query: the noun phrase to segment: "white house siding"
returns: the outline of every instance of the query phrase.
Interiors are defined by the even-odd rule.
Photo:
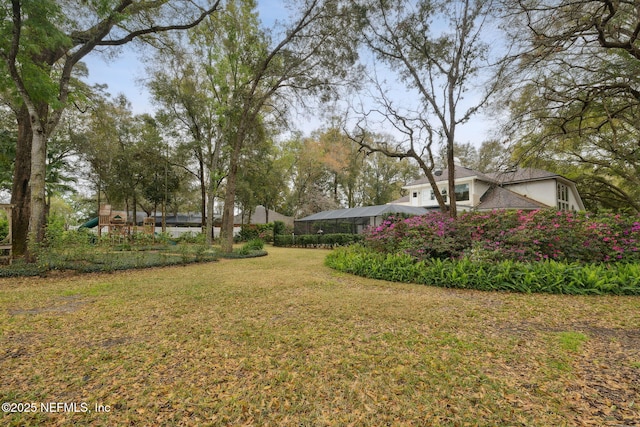
[[[537,181],[505,185],[504,188],[526,197],[530,198],[551,207],[555,207],[557,204],[557,194],[556,179],[551,180]]]
[[[480,198],[490,189],[490,184],[484,181],[474,180],[473,185],[471,190],[472,192],[470,196],[472,204],[475,208],[480,202]]]
[[[408,187],[409,193],[409,205],[417,207],[422,206],[421,204],[422,198],[422,192],[425,189],[421,186],[415,186],[413,187]],[[414,193],[416,193],[417,197],[414,197]]]
[[[555,209],[558,205],[558,183],[565,185],[569,191],[569,210],[583,210],[584,206],[576,194],[575,185],[569,181],[561,179],[549,179],[547,180],[505,185],[504,188],[529,198],[533,199]]]
[[[558,175],[541,170],[524,168],[513,172],[484,174],[457,166],[456,171],[462,177],[455,180],[457,184],[469,184],[469,201],[458,201],[458,206],[463,209],[467,207],[490,206],[491,204],[481,203],[481,198],[491,189],[492,185],[501,185],[504,190],[510,190],[512,196],[518,198],[515,194],[526,198],[533,203],[525,201],[525,205],[555,208],[559,207],[558,183],[566,186],[568,190],[568,201],[561,203],[563,209],[578,210],[584,210],[584,206],[574,183]],[[430,208],[438,208],[436,200],[431,200],[431,187],[429,183],[422,179],[404,187],[409,191],[409,196],[395,203]],[[447,180],[437,181],[440,189],[447,189]],[[498,204],[496,208],[510,208],[510,202],[502,201],[507,205]],[[517,206],[523,203],[516,203]],[[417,197],[413,197],[415,192]]]
[[[418,205],[423,206],[428,206],[433,204],[434,202],[431,198],[431,188],[429,185],[428,187],[424,187],[420,190],[420,194],[418,198],[419,199],[421,199],[421,203]]]
[[[461,185],[468,184],[469,188],[469,200],[460,201],[456,201],[456,204],[461,207],[466,207],[464,206],[473,207],[478,203],[474,203],[476,191],[477,191],[474,184],[477,180],[467,178],[465,179],[456,180],[456,185]],[[478,198],[479,201],[479,195]]]
[[[569,186],[570,192],[569,191],[570,202],[570,206],[571,210],[583,210],[585,209],[581,199],[579,202],[574,191],[574,186]]]
[[[431,195],[432,189],[429,183],[418,186],[406,187],[409,191],[410,201],[407,205],[414,206],[419,206],[427,208],[437,208],[438,206],[437,200],[432,200]],[[489,189],[489,184],[485,182],[474,179],[461,179],[456,181],[456,185],[467,184],[469,185],[469,200],[465,201],[458,201],[457,206],[464,206],[473,207],[479,204],[481,196]],[[448,190],[448,181],[441,181],[438,184],[439,191]],[[417,197],[413,197],[413,193],[417,193]]]
[[[423,185],[410,188],[410,205],[418,207],[437,207],[438,205],[436,200],[431,200],[431,188],[430,184],[425,184],[427,185]],[[417,193],[417,197],[414,197],[414,193]]]

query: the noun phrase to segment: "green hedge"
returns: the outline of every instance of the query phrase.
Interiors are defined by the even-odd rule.
[[[359,235],[342,233],[335,233],[337,234],[314,235],[278,235],[274,236],[274,246],[287,247],[301,247],[306,248],[315,247],[332,248],[338,246],[346,246],[363,240],[363,236]]]
[[[47,270],[46,268],[37,264],[29,264],[21,262],[15,262],[11,265],[0,265],[0,278],[26,277],[33,276],[42,276],[46,274]]]
[[[575,294],[584,295],[589,294],[640,295],[640,264],[634,263],[602,264],[582,264],[551,261],[528,263],[512,261],[493,262],[473,261],[466,258],[441,260],[437,259],[416,262],[407,254],[383,254],[371,251],[359,246],[352,246],[347,248],[338,248],[326,257],[326,265],[337,270],[371,278],[444,287],[497,291],[508,291],[530,293]]]

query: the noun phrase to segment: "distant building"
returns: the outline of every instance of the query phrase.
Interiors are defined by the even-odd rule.
[[[282,221],[288,226],[294,226],[294,218],[292,217],[283,215],[271,209],[267,210],[264,206],[258,205],[250,216],[246,213],[237,215],[233,218],[236,225],[247,224],[261,224],[272,223],[275,221]]]

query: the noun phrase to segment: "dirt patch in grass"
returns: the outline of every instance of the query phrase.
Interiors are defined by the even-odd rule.
[[[62,296],[57,298],[48,305],[47,306],[24,309],[9,308],[8,311],[9,315],[33,315],[45,313],[69,313],[74,312],[85,306],[86,304],[90,304],[93,301],[78,295],[70,295],[68,296]]]
[[[86,403],[91,411],[0,413],[2,425],[237,425],[276,426],[287,425],[510,426],[639,425],[640,365],[640,299],[631,297],[577,297],[475,292],[375,281],[334,272],[322,265],[326,251],[271,248],[267,257],[188,266],[85,276],[0,280],[0,399],[4,402],[47,402]]]

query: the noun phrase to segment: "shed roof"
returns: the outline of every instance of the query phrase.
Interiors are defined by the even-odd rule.
[[[336,219],[342,219],[368,217],[375,217],[393,213],[400,213],[414,215],[422,215],[428,212],[426,208],[402,205],[386,204],[387,205],[382,205],[362,207],[324,211],[296,220],[297,221],[314,221]]]

